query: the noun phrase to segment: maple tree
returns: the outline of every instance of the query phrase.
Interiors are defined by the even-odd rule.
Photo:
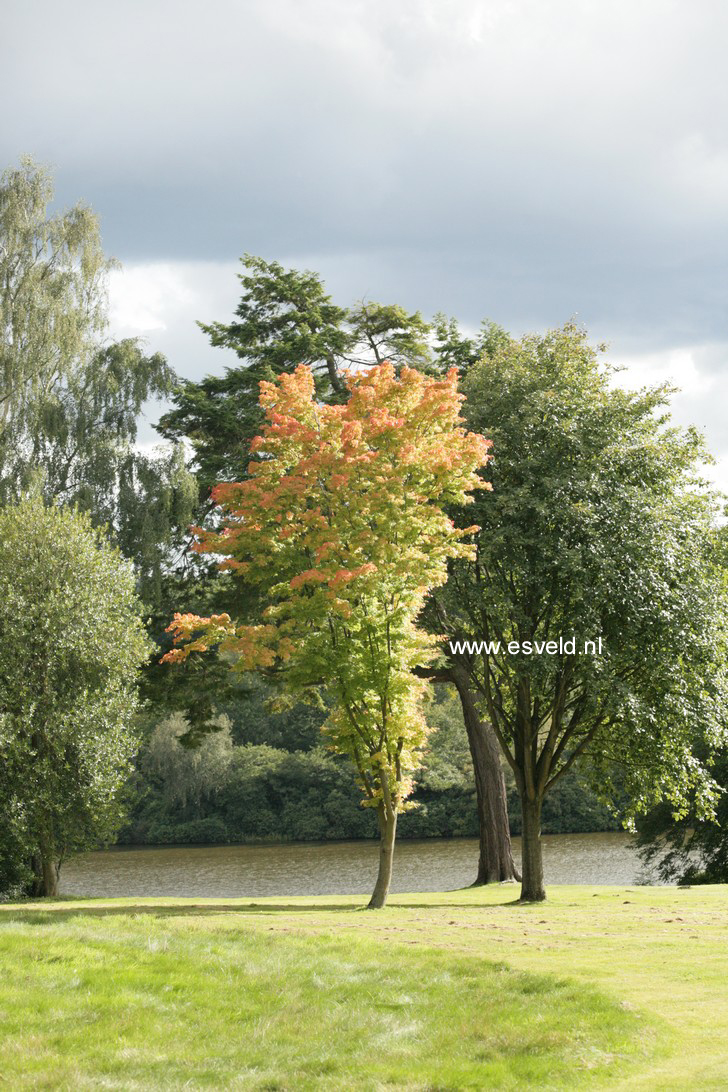
[[[303,363],[313,368],[319,400],[340,404],[349,397],[342,369],[370,367],[388,360],[397,369],[408,365],[426,374],[441,376],[454,366],[462,377],[484,355],[490,355],[507,336],[494,322],[484,322],[475,336],[462,334],[456,320],[439,313],[431,322],[401,306],[362,300],[348,309],[336,305],[319,275],[309,270],[285,269],[280,263],[245,254],[239,279],[244,291],[231,322],[198,323],[214,345],[236,353],[240,362],[220,375],[183,383],[173,393],[173,407],[161,419],[157,429],[167,440],[182,441],[192,450],[201,503],[198,522],[203,523],[211,515],[210,490],[220,481],[240,481],[250,456],[250,446],[264,419],[258,396],[260,380],[269,381]],[[475,779],[480,846],[476,884],[521,879],[513,860],[509,826],[505,783],[497,739],[489,722],[477,708],[476,693],[468,678],[468,664],[449,654],[447,664],[427,673],[428,678],[455,686],[460,697]],[[184,708],[191,726],[185,742],[198,740],[230,680],[224,664],[203,656],[181,683],[163,671],[146,675],[156,693],[172,698],[172,708]],[[167,599],[194,613],[208,615],[225,610],[241,618],[247,609],[246,602],[230,601],[231,586],[218,574],[209,558],[193,560],[186,551],[177,587]],[[436,634],[443,628],[437,610],[421,621]],[[234,590],[248,596],[251,589],[238,586]],[[169,612],[161,608],[158,617],[166,619]]]
[[[220,565],[257,589],[265,606],[257,624],[238,624],[227,613],[206,617],[178,613],[170,627],[176,646],[164,659],[173,663],[214,647],[239,670],[266,669],[278,674],[284,699],[329,700],[332,711],[324,727],[332,748],[353,758],[366,804],[377,809],[381,836],[379,871],[370,907],[384,906],[389,887],[398,814],[404,810],[428,731],[422,703],[429,684],[412,672],[436,658],[440,639],[417,627],[416,620],[431,589],[446,582],[448,560],[473,556],[469,537],[477,528],[456,528],[443,506],[470,502],[473,490],[488,487],[476,471],[488,461],[488,441],[462,427],[456,370],[437,380],[404,366],[398,376],[392,364],[386,361],[366,371],[345,373],[351,396],[345,405],[318,405],[312,371],[305,365],[260,386],[260,403],[267,420],[251,446],[257,455],[244,482],[219,484],[213,492],[221,520],[215,531],[198,529],[197,550],[225,557]]]

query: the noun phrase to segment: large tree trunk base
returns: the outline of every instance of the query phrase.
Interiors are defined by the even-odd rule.
[[[520,881],[521,877],[513,860],[507,806],[505,780],[501,766],[499,745],[491,725],[481,720],[469,683],[467,672],[462,667],[454,666],[450,670],[450,676],[458,691],[461,703],[475,777],[480,842],[478,871],[473,886],[507,882]]]
[[[40,854],[36,854],[32,859],[31,865],[33,873],[33,879],[30,885],[30,893],[32,897],[54,897],[58,896],[59,867],[57,862]]]
[[[43,862],[43,893],[45,897],[57,898],[58,892],[58,887],[59,871],[56,862],[48,860]]]
[[[469,888],[483,887],[496,884],[501,885],[513,885],[521,881],[521,875],[516,871],[514,875],[510,878],[502,879],[495,877],[483,879],[478,878],[469,885]]]

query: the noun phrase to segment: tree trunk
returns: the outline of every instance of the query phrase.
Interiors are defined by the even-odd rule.
[[[46,897],[55,897],[58,893],[58,865],[54,860],[44,858],[42,862],[43,876],[43,895]]]
[[[535,902],[544,900],[546,896],[544,890],[541,832],[541,814],[542,800],[530,801],[524,792],[521,797],[521,803],[523,827],[522,832],[522,874],[521,901]]]
[[[338,371],[336,360],[332,353],[328,353],[326,357],[326,364],[330,382],[333,391],[341,400],[347,394],[347,388]]]
[[[35,878],[32,892],[34,896],[47,897],[57,897],[58,891],[59,865],[52,852],[45,837],[40,837],[39,851],[33,856],[33,870]]]
[[[467,674],[463,668],[453,666],[451,674],[460,698],[475,776],[480,842],[478,871],[474,886],[522,879],[513,862],[505,781],[500,760],[500,749],[491,726],[480,718],[468,681]]]
[[[30,864],[33,875],[33,879],[28,888],[28,892],[31,897],[40,897],[44,894],[43,887],[43,869],[40,854],[36,853],[31,859]]]
[[[385,906],[391,880],[397,821],[397,813],[395,809],[384,802],[380,802],[378,810],[378,815],[380,830],[380,847],[378,875],[368,908],[381,908]]]

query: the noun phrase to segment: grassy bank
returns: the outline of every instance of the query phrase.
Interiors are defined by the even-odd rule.
[[[432,895],[395,896],[385,912],[364,912],[357,897],[268,900],[77,900],[0,906],[0,1011],[4,1036],[0,1050],[0,1082],[11,1088],[394,1088],[430,1089],[543,1087],[722,1088],[728,1084],[728,993],[728,889],[554,888],[547,904],[521,908],[511,886]]]

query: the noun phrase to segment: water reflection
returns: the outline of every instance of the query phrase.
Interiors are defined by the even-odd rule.
[[[377,842],[348,842],[344,843],[148,848],[120,848],[93,853],[64,864],[60,887],[63,894],[109,897],[125,896],[244,897],[333,894],[369,894],[376,876],[378,847]],[[629,885],[643,870],[629,834],[620,832],[544,836],[545,882],[556,884],[571,883]],[[420,841],[402,841],[397,845],[392,891],[399,892],[450,890],[465,887],[474,880],[479,849],[476,839],[433,839]],[[514,839],[515,854],[520,855],[520,839]]]

